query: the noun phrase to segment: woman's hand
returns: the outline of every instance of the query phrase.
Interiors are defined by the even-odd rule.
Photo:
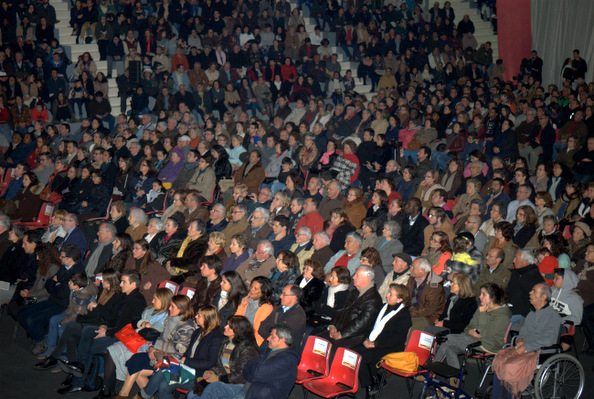
[[[374,342],[369,340],[370,339],[366,339],[363,343],[364,347],[368,349],[375,348],[375,344]]]
[[[98,304],[96,302],[93,302],[89,303],[87,307],[88,311],[91,311],[96,308]]]
[[[156,349],[154,347],[150,347],[147,352],[150,359],[152,360],[156,360],[156,355],[155,357]]]
[[[435,321],[434,325],[437,327],[443,327],[443,320],[439,321]]]
[[[208,380],[212,374],[212,372],[210,371],[205,371],[203,375],[203,379],[206,380]]]
[[[22,297],[28,297],[29,295],[29,291],[28,289],[24,289],[20,291],[21,298]]]
[[[145,289],[143,290],[148,290],[150,289],[152,285],[151,282],[146,282],[148,283],[145,283],[143,287]]]

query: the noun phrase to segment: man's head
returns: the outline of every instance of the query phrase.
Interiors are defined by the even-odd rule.
[[[517,251],[515,255],[513,260],[514,268],[519,269],[532,265],[539,263],[533,254],[531,250],[522,249]]]
[[[111,223],[105,223],[101,224],[99,229],[97,233],[98,241],[102,243],[105,243],[113,239],[117,233],[117,231],[116,226]]]
[[[264,208],[260,207],[255,209],[251,217],[250,221],[252,229],[258,229],[268,222],[270,215],[269,211]]]
[[[223,265],[219,257],[214,255],[208,255],[203,257],[201,262],[200,269],[201,276],[210,280],[219,275]]]
[[[67,232],[74,228],[78,225],[78,219],[76,215],[71,213],[65,216],[62,222],[62,226]]]
[[[280,300],[283,307],[289,308],[299,303],[302,295],[302,289],[296,285],[292,284],[284,287],[281,296]]]
[[[333,181],[328,185],[327,192],[327,196],[331,199],[336,199],[340,194],[340,187],[338,183],[334,181]]]
[[[237,222],[244,218],[246,215],[247,211],[245,206],[243,205],[237,205],[233,208],[232,215],[232,220],[233,222]]]
[[[505,255],[504,251],[500,248],[491,248],[487,254],[485,259],[485,263],[488,265],[491,270],[495,270],[505,259]]]
[[[139,287],[141,279],[140,274],[136,270],[132,270],[128,269],[122,274],[120,286],[124,294],[128,295],[132,292]]]
[[[520,203],[525,201],[529,199],[532,193],[532,189],[530,185],[526,184],[524,184],[519,186],[516,193],[516,197],[517,199]]]
[[[210,219],[212,222],[216,224],[223,220],[225,216],[226,211],[225,206],[219,203],[215,204],[215,206],[214,204],[209,213]]]
[[[361,266],[357,268],[357,269],[353,277],[353,282],[354,286],[358,289],[362,289],[367,287],[373,283],[375,277],[374,272],[372,268],[368,266]]]
[[[322,231],[315,233],[313,237],[313,242],[312,240],[315,250],[317,251],[329,245],[331,241],[331,239],[327,233],[323,231]]]
[[[271,242],[267,240],[261,240],[257,245],[255,253],[255,258],[260,261],[263,261],[267,259],[273,254],[274,250],[273,246]]]
[[[197,193],[193,192],[189,194],[188,194],[185,199],[185,204],[189,210],[193,211],[194,210],[200,205],[200,197]]]
[[[477,233],[480,227],[482,220],[480,216],[472,215],[473,216],[468,216],[468,217],[465,223],[465,227],[466,231],[471,232],[469,233],[475,234]]]
[[[394,273],[402,273],[406,271],[411,265],[412,263],[412,259],[408,254],[402,253],[397,253],[392,255],[395,257],[392,263]]]
[[[404,208],[406,214],[411,217],[415,217],[419,212],[421,208],[421,201],[417,198],[412,197],[414,198],[409,199]]]
[[[289,224],[289,219],[287,216],[283,215],[279,215],[274,218],[274,220],[272,224],[272,229],[275,236],[279,236],[280,235],[284,237],[288,232],[290,223]]]
[[[285,349],[289,347],[293,344],[293,333],[290,327],[286,324],[277,324],[271,327],[271,332],[267,340],[270,349]]]
[[[535,284],[529,294],[529,300],[531,304],[535,309],[535,310],[539,310],[545,306],[549,301],[551,297],[552,293],[551,294],[551,289],[547,284],[543,283]]]
[[[61,247],[60,254],[60,258],[63,265],[69,267],[79,262],[81,257],[80,250],[77,245],[73,244],[66,244]]]
[[[38,246],[42,244],[41,235],[38,231],[34,230],[30,230],[24,233],[22,246],[26,254],[33,254]]]
[[[206,231],[206,227],[204,222],[200,219],[196,219],[191,222],[188,227],[188,237],[189,237],[193,240],[199,237]]]
[[[411,276],[417,279],[423,279],[430,273],[431,269],[431,265],[427,258],[422,257],[418,257],[412,262],[411,271]]]
[[[348,234],[346,238],[344,247],[346,251],[346,253],[350,256],[357,253],[361,250],[362,241],[362,237],[357,233],[353,232]]]
[[[302,226],[297,230],[295,234],[296,242],[298,245],[302,245],[307,243],[311,240],[312,236],[312,232],[310,228],[306,226]]]
[[[447,215],[444,209],[440,207],[431,207],[428,213],[428,219],[430,224],[434,226],[441,226],[445,220],[447,216]]]
[[[313,197],[305,200],[304,207],[304,212],[307,214],[317,211],[318,207],[318,201],[314,198]]]

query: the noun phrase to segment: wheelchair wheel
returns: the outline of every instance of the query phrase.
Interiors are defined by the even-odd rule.
[[[548,359],[541,365],[536,374],[534,382],[534,389],[537,399],[579,399],[583,390],[585,381],[585,376],[583,368],[579,361],[570,355],[566,354],[557,354]]]

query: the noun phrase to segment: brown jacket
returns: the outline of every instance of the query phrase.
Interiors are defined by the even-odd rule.
[[[184,211],[185,221],[183,228],[187,229],[192,221],[199,219],[205,222],[209,221],[209,213],[206,207],[202,206],[203,205],[199,205],[196,209],[190,213],[188,208]]]
[[[265,178],[265,171],[260,162],[255,165],[248,171],[246,176],[244,178],[244,172],[249,163],[250,162],[246,162],[236,171],[234,178],[236,184],[246,184],[250,194],[257,194],[261,185]]]
[[[454,233],[453,226],[450,220],[446,217],[440,228],[436,229],[433,225],[430,224],[426,226],[423,233],[424,235],[424,247],[423,254],[425,254],[429,247],[431,237],[433,233],[437,231],[441,231],[447,234],[450,242],[455,238],[456,234]]]
[[[247,217],[244,218],[237,222],[230,221],[226,228],[222,232],[225,236],[226,243],[225,248],[225,252],[230,256],[230,249],[229,247],[232,237],[236,234],[244,232],[248,225]]]
[[[161,282],[166,281],[170,278],[170,273],[156,261],[150,261],[147,266],[146,270],[142,271],[136,268],[136,260],[131,256],[127,261],[125,267],[125,271],[130,269],[139,271],[141,278],[141,282],[139,288],[140,292],[144,297],[147,303],[151,303],[155,292]],[[145,288],[146,283],[150,283],[150,287],[146,290]]]
[[[360,228],[362,223],[362,219],[366,217],[367,210],[364,204],[364,198],[358,198],[353,201],[349,202],[345,199],[342,204],[342,208],[347,215],[351,224],[356,228]]]
[[[424,285],[421,289],[420,296],[418,303],[410,307],[409,310],[412,317],[425,317],[429,325],[433,325],[434,323],[442,313],[445,307],[446,301],[442,278],[431,271],[426,278]],[[416,279],[411,276],[408,281],[407,286],[410,297],[414,299],[415,295]]]
[[[133,241],[137,241],[143,238],[147,233],[147,226],[144,224],[140,224],[135,228],[131,226],[130,226],[126,229],[125,233],[129,234],[133,240]]]
[[[334,199],[330,199],[329,197],[325,196],[320,203],[318,210],[320,214],[324,220],[328,220],[330,217],[330,212],[335,209],[341,207],[344,201],[344,197],[340,194]]]

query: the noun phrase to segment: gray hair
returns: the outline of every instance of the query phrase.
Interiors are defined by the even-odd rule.
[[[144,210],[140,208],[134,208],[130,210],[130,216],[133,216],[137,223],[142,224],[146,224],[148,220],[148,218]]]
[[[292,346],[293,342],[293,333],[291,328],[286,324],[282,324],[278,323],[280,324],[276,324],[271,327],[270,331],[275,330],[276,330],[276,335],[277,335],[279,339],[284,339],[286,345],[288,346]]]
[[[133,138],[129,140],[128,140],[126,144],[126,146],[129,150],[130,149],[132,144],[135,143],[138,145],[139,145],[139,140],[137,138]]]
[[[542,293],[540,294],[545,296],[547,302],[550,302],[552,295],[552,291],[549,285],[545,283],[538,283],[540,284],[536,284],[541,286],[541,290],[539,291]]]
[[[485,213],[487,209],[485,202],[480,198],[476,198],[472,200],[471,199],[470,205],[476,204],[479,206],[479,210],[482,216]],[[475,179],[469,179],[469,181],[472,180],[477,180]]]
[[[262,207],[258,207],[253,211],[252,216],[257,212],[260,212],[265,219],[265,223],[267,223],[268,222],[270,218],[270,211]]]
[[[418,263],[418,267],[422,270],[427,273],[430,273],[432,269],[432,267],[430,263],[427,258],[423,257],[419,257],[415,259],[415,261],[419,261]]]
[[[324,231],[319,231],[314,234],[314,238],[316,235],[318,236],[323,240],[325,241],[327,245],[329,245],[331,241],[331,239],[329,235]]]
[[[117,229],[113,223],[105,222],[101,224],[102,227],[103,225],[105,230],[106,230],[114,236],[114,238],[117,233]]]
[[[375,274],[371,266],[363,266],[363,265],[358,267],[356,272],[359,272],[368,277],[369,280],[372,284],[375,278]]]
[[[237,204],[233,209],[236,210],[243,212],[245,215],[247,212],[247,208],[246,206],[241,204]],[[258,208],[261,209],[263,208]]]
[[[384,227],[387,227],[390,231],[390,237],[393,239],[399,239],[401,236],[401,225],[395,221],[391,220],[384,223]]]
[[[259,242],[258,245],[261,245],[264,252],[265,253],[269,255],[272,255],[274,252],[274,248],[272,244],[269,240],[263,240]]]
[[[520,252],[520,259],[524,260],[525,261],[529,263],[527,264],[537,264],[538,262],[537,258],[536,258],[531,250],[525,249],[521,249],[516,252]]]
[[[346,235],[346,239],[351,238],[355,241],[357,241],[359,244],[361,246],[363,242],[363,239],[361,235],[355,232],[351,232]]]
[[[11,229],[10,228],[11,222],[10,224],[10,219],[7,215],[3,214],[0,214],[0,227],[2,227],[7,230]]]
[[[220,212],[224,215],[225,215],[226,211],[226,209],[224,205],[220,203],[217,203],[212,206],[212,209],[218,208]]]
[[[157,231],[163,231],[164,229],[164,221],[158,218],[153,218],[149,220],[149,223],[153,221],[155,221],[155,227]]]
[[[528,111],[527,109],[526,114],[531,114],[532,116],[536,116],[537,111],[535,110],[537,109],[532,108],[528,108]]]
[[[308,240],[311,240],[312,236],[312,231],[309,227],[305,226],[303,226],[298,229],[298,232],[302,232],[304,234],[308,237]]]

